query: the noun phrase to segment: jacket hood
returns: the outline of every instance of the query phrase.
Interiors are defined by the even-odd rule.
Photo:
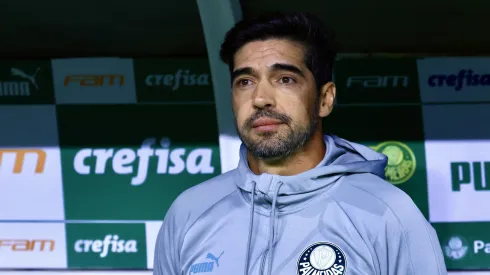
[[[256,176],[250,169],[248,165],[246,147],[242,144],[240,147],[240,160],[237,168],[238,172],[238,177],[236,183],[241,190],[250,193],[254,186],[258,194],[262,193],[265,197],[265,201],[261,201],[259,195],[256,205],[270,204],[271,198],[277,194],[277,205],[279,209],[286,207],[289,204],[294,204],[305,200],[326,188],[343,176],[348,174],[367,173],[373,174],[383,179],[385,178],[385,169],[387,162],[387,157],[363,145],[348,141],[333,135],[324,135],[324,139],[326,146],[325,158],[314,168],[299,174],[291,176],[281,176],[264,173]],[[280,183],[280,189],[276,190],[279,185]]]

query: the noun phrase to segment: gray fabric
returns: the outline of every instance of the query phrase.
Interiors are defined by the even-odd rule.
[[[246,158],[246,149],[242,146],[240,150],[240,162],[236,169],[197,185],[185,191],[176,199],[167,213],[157,239],[154,262],[154,275],[210,274],[215,275],[246,274],[254,275],[289,274],[312,275],[412,275],[427,274],[436,275],[447,274],[441,248],[436,233],[409,197],[402,191],[383,179],[387,158],[365,146],[348,141],[332,135],[325,135],[327,150],[324,160],[315,168],[294,176],[282,176],[267,174],[255,175],[249,169]],[[312,245],[320,247],[314,250],[306,249]]]

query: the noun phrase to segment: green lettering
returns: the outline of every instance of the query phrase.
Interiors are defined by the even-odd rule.
[[[464,184],[469,184],[471,183],[471,179],[470,164],[467,162],[453,162],[455,163],[450,163],[451,167],[451,171],[452,189],[454,191],[461,191],[461,185]]]
[[[474,187],[476,191],[489,191],[490,189],[490,162],[483,162],[485,179],[485,183],[483,186],[483,180],[482,167],[481,162],[473,162],[474,178]]]

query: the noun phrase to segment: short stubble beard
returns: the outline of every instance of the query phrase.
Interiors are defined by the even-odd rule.
[[[292,121],[290,117],[286,115],[277,113],[268,109],[261,109],[247,119],[241,129],[236,129],[241,140],[249,152],[256,158],[269,161],[277,161],[288,157],[292,155],[304,146],[313,136],[317,128],[319,121],[318,111],[319,107],[319,101],[317,97],[315,104],[315,109],[313,114],[310,118],[310,123],[306,127],[302,125],[292,125]],[[272,118],[280,121],[289,127],[290,131],[286,135],[278,133],[265,133],[261,135],[263,139],[256,141],[249,136],[252,130],[252,125],[255,120],[263,117]]]

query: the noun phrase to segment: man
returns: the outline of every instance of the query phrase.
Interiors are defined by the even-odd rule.
[[[228,32],[222,45],[221,58],[229,65],[232,78],[232,102],[238,132],[242,141],[239,164],[236,169],[202,183],[185,191],[176,199],[167,213],[157,239],[154,262],[154,275],[206,274],[219,275],[244,274],[263,275],[304,274],[311,275],[436,275],[447,274],[439,242],[436,233],[407,195],[399,189],[383,179],[387,157],[366,147],[331,135],[323,135],[321,120],[332,112],[336,90],[331,78],[335,55],[331,36],[323,31],[318,20],[303,13],[272,13],[253,20],[239,22]]]

